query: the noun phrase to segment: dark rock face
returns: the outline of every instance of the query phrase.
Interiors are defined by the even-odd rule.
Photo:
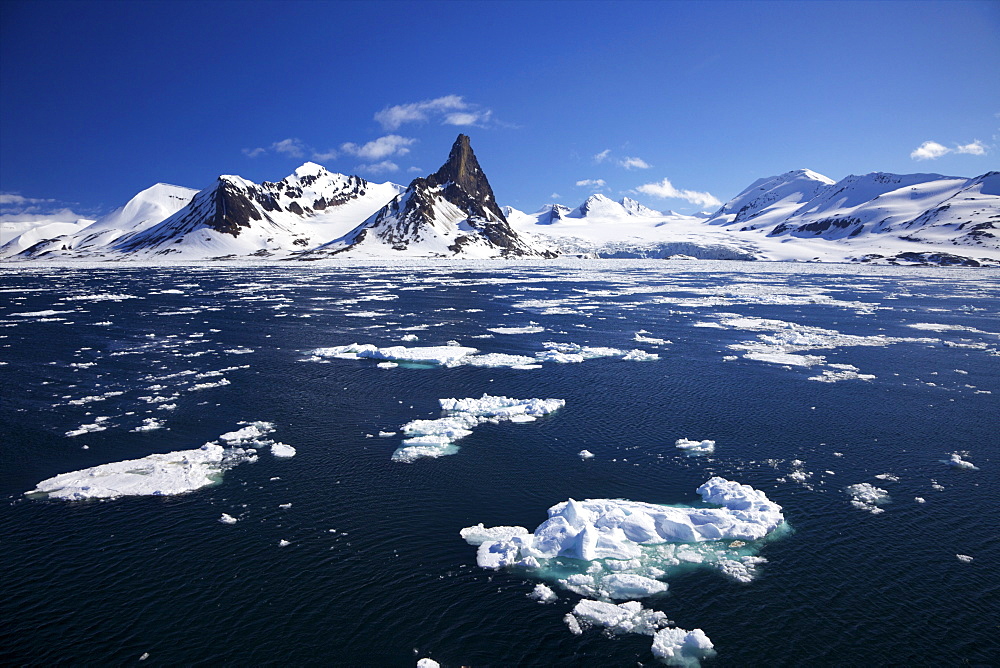
[[[406,251],[411,243],[420,243],[425,237],[439,233],[434,228],[442,206],[451,205],[467,216],[463,224],[468,227],[468,233],[458,236],[447,249],[454,254],[460,254],[465,246],[483,242],[495,248],[502,257],[525,256],[555,257],[551,252],[540,253],[528,245],[510,226],[496,201],[491,187],[472,149],[468,135],[460,134],[453,145],[447,161],[438,171],[426,177],[414,179],[405,191],[344,238],[350,245],[335,252],[342,252],[360,243],[372,235],[395,250]]]

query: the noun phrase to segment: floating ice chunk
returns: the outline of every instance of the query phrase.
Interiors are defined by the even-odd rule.
[[[542,368],[537,362],[536,358],[527,356],[499,353],[488,353],[486,354],[469,356],[463,360],[463,363],[471,366],[497,368],[511,368],[524,370]]]
[[[436,661],[432,659],[428,658],[422,658],[417,661],[416,668],[440,668],[440,664]]]
[[[625,573],[614,573],[603,577],[601,584],[603,590],[609,598],[621,600],[629,600],[647,597],[667,591],[668,587],[667,583],[640,575]]]
[[[578,455],[580,458],[586,460],[594,457],[595,455],[588,450],[584,449],[579,452]]]
[[[221,518],[220,516],[219,522],[225,524],[233,524],[237,523],[238,519],[226,513],[222,513]]]
[[[544,584],[538,583],[532,591],[526,595],[542,604],[546,604],[558,600],[558,595],[550,588]]]
[[[239,449],[228,451],[220,445],[209,443],[197,449],[150,455],[144,458],[111,463],[59,475],[41,482],[27,495],[68,500],[80,500],[93,498],[112,499],[124,496],[153,496],[181,494],[220,482],[224,470],[244,461],[253,461],[254,457]]]
[[[973,471],[978,471],[979,468],[969,461],[963,458],[969,455],[956,452],[951,454],[947,460],[941,460],[955,469]]]
[[[675,441],[675,446],[690,453],[697,453],[697,454],[714,452],[716,441],[707,439],[700,441],[690,440],[685,438],[681,438]]]
[[[628,361],[655,361],[659,359],[659,354],[651,353],[638,349],[633,349],[626,354],[622,359]]]
[[[402,342],[413,342],[418,341],[419,337],[415,334],[410,333],[401,337]]]
[[[626,355],[626,351],[607,347],[588,347],[573,343],[544,342],[543,346],[547,350],[535,354],[539,360],[561,363],[579,363],[589,359],[603,357],[622,356]]]
[[[110,419],[109,417],[103,416],[97,418],[94,423],[82,425],[76,429],[65,432],[65,436],[69,437],[73,437],[88,433],[107,430],[107,426],[103,423]]]
[[[485,542],[492,541],[504,541],[509,540],[515,536],[527,535],[529,533],[526,528],[519,526],[500,526],[487,528],[481,523],[474,526],[461,529],[460,534],[463,539],[471,545],[478,546]]]
[[[445,366],[454,366],[460,364],[464,357],[478,353],[478,349],[456,345],[417,347],[394,346],[383,348],[379,348],[370,344],[355,344],[343,346],[316,349],[311,352],[315,357],[324,358],[357,359],[362,358],[403,362],[437,364]]]
[[[899,477],[893,474],[889,473],[884,473],[873,476],[877,479],[886,481],[891,482],[899,482]]]
[[[545,331],[545,327],[534,325],[518,327],[503,327],[489,328],[486,330],[498,334],[526,334],[539,333]]]
[[[827,370],[823,370],[820,375],[808,377],[807,380],[829,383],[833,383],[845,380],[850,380],[854,379],[868,381],[876,379],[876,376],[872,374],[862,374],[856,370],[841,370],[837,371]]]
[[[633,633],[652,636],[659,630],[667,626],[670,622],[665,613],[644,608],[641,603],[634,601],[618,604],[609,603],[597,600],[583,599],[577,603],[572,612],[578,621],[607,628],[614,633]]]
[[[295,456],[296,452],[295,448],[289,445],[280,442],[271,443],[271,454],[276,457],[287,458]]]
[[[227,378],[221,378],[215,382],[197,383],[188,388],[188,391],[196,391],[229,385],[232,384]]]
[[[956,558],[960,561],[964,563],[970,563],[975,559],[971,556],[962,554],[956,554]]]
[[[672,343],[671,341],[664,339],[660,338],[650,337],[644,336],[642,332],[638,332],[634,334],[634,340],[638,342],[650,344],[655,345],[667,345]]]
[[[381,362],[376,364],[377,368],[388,369],[396,368],[400,365],[395,362],[388,361],[386,362]]]
[[[448,415],[434,420],[416,420],[402,426],[401,431],[411,437],[403,441],[402,446],[393,453],[391,460],[410,463],[422,457],[439,457],[456,453],[458,449],[453,442],[471,434],[474,427],[485,421],[500,421],[527,422],[565,406],[565,401],[558,399],[515,399],[484,394],[481,398],[448,398],[439,400],[442,409]]]
[[[763,538],[783,523],[781,507],[768,500],[764,492],[715,476],[699,488],[703,501],[723,507],[673,507],[616,499],[567,500],[548,509],[549,518],[529,534],[521,534],[480,543],[476,561],[484,568],[500,568],[516,564],[536,569],[543,568],[552,560],[567,558],[591,563],[585,572],[562,577],[559,581],[566,588],[589,597],[606,599],[647,596],[666,589],[666,584],[657,581],[665,572],[662,568],[683,562],[708,563],[743,582],[752,578],[755,566],[762,562],[736,550],[743,548],[744,543],[727,547],[718,542],[738,540],[748,541]],[[703,549],[696,546],[700,543],[712,543]]]
[[[235,445],[255,447],[262,447],[266,445],[271,445],[270,441],[264,438],[268,434],[274,431],[275,427],[273,423],[264,421],[256,421],[250,423],[238,430],[222,434],[218,439],[230,445]]]
[[[887,491],[873,486],[869,483],[861,483],[848,486],[845,490],[847,494],[851,497],[850,502],[852,506],[859,509],[868,511],[875,515],[885,511],[880,506],[889,503],[891,499]]]
[[[915,496],[914,501],[921,504],[926,503],[926,501],[924,498],[920,497],[916,497]]]
[[[145,418],[142,425],[140,425],[129,431],[132,432],[146,432],[161,429],[165,423],[155,418]]]
[[[290,541],[284,540],[286,539],[282,539],[278,542],[280,547],[285,547],[291,545]]]
[[[652,652],[656,657],[668,665],[681,666],[688,668],[698,668],[702,659],[709,658],[716,654],[713,643],[701,629],[688,630],[677,628],[667,628],[656,632],[653,639]]]

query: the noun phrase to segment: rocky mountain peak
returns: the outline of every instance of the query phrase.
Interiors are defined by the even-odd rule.
[[[444,186],[446,198],[456,202],[469,200],[480,208],[494,215],[497,219],[507,221],[497,204],[491,187],[472,149],[470,139],[467,135],[459,134],[451,149],[448,159],[437,172],[427,177],[426,181],[431,187]]]

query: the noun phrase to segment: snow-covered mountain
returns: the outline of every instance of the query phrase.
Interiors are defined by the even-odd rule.
[[[38,257],[55,255],[70,256],[88,255],[94,252],[102,252],[118,241],[125,239],[164,220],[186,206],[198,191],[193,189],[161,183],[157,183],[135,195],[128,203],[95,221],[72,230],[53,229],[49,226],[29,230],[4,245],[0,250],[0,258],[18,254],[29,257]]]
[[[221,176],[212,187],[199,191],[160,183],[145,190],[121,208],[94,222],[58,223],[22,229],[5,227],[0,259],[222,259],[247,257],[309,260],[346,257],[525,258],[565,255],[614,258],[660,258],[745,259],[793,261],[1000,265],[1000,171],[972,178],[924,174],[899,175],[876,172],[835,181],[805,168],[757,180],[714,213],[691,216],[652,210],[627,197],[617,201],[596,193],[574,208],[552,203],[531,214],[500,206],[465,134],[459,136],[440,170],[403,186],[332,173],[316,163],[305,163],[282,181],[257,184],[237,176]]]
[[[505,214],[513,227],[558,249],[562,254],[608,258],[665,258],[679,255],[709,259],[755,259],[756,255],[741,235],[706,227],[705,218],[652,210],[629,198],[614,201],[602,194],[593,194],[574,209],[558,204],[549,204],[530,214],[505,206]]]
[[[434,174],[413,180],[405,190],[346,235],[320,247],[311,253],[311,257],[342,255],[349,257],[453,257],[476,258],[555,257],[554,253],[533,239],[517,233],[509,224],[473,151],[468,136],[459,134],[444,165]]]
[[[832,259],[852,261],[927,261],[942,263],[1000,260],[1000,171],[972,178],[924,174],[901,175],[882,173],[849,176],[837,182],[805,169],[755,182],[713,215],[707,224],[746,233],[764,250],[763,259]]]
[[[257,184],[238,176],[222,175],[212,187],[200,191],[158,184],[140,193],[126,205],[75,234],[36,245],[20,253],[19,257],[48,258],[125,259],[160,258],[195,259],[250,256],[281,257],[312,248],[342,235],[394,197],[403,188],[393,183],[374,184],[359,177],[332,173],[316,163],[305,163],[282,181]]]

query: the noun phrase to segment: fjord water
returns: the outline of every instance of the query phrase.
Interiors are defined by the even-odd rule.
[[[550,506],[568,498],[621,498],[663,504],[696,504],[695,489],[714,474],[751,485],[782,506],[789,528],[759,548],[766,562],[753,582],[737,583],[712,570],[695,568],[669,578],[670,591],[643,603],[666,613],[680,628],[703,628],[719,653],[708,665],[995,665],[1000,662],[1000,539],[998,463],[1000,396],[1000,276],[989,270],[925,269],[631,261],[622,263],[136,267],[3,267],[0,297],[0,478],[1,660],[6,664],[123,664],[145,659],[151,664],[410,666],[427,655],[447,666],[619,666],[656,664],[647,635],[570,634],[562,618],[581,597],[557,588],[561,600],[544,606],[526,597],[538,581],[522,571],[483,571],[458,531],[472,524],[538,526]],[[275,423],[274,438],[297,448],[291,460],[269,455],[231,469],[217,485],[179,496],[76,502],[24,498],[38,482],[64,472],[201,445],[256,419]],[[531,369],[404,365],[382,370],[372,360],[310,359],[313,348],[357,343],[398,346],[406,333],[420,337],[406,346],[460,344],[486,351],[534,356],[549,341],[645,350],[660,358],[640,363],[609,357]],[[481,424],[451,456],[406,463],[389,461],[404,422],[440,416],[439,398],[484,395],[565,399],[565,407],[532,423]],[[876,377],[817,382],[818,370],[746,358],[734,346],[764,334],[727,324],[736,314],[867,337],[804,352]],[[852,506],[843,488],[864,481],[890,492],[891,501],[877,514]],[[679,438],[716,440],[715,453],[690,457],[672,445]],[[979,471],[953,469],[941,461],[962,450]],[[533,324],[543,332],[500,334],[489,329]],[[131,432],[152,416],[164,423],[159,430]],[[107,428],[67,437],[87,423]],[[670,341],[659,345],[634,340],[636,334]],[[239,519],[232,526],[218,522],[223,512]]]

